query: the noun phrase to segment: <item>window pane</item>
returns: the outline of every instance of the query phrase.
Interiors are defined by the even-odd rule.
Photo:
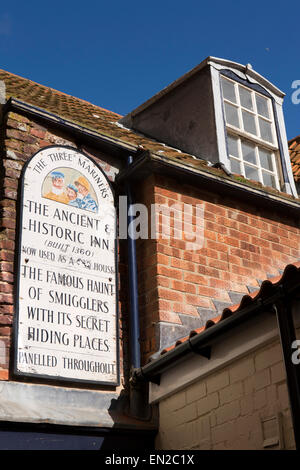
[[[241,171],[240,164],[237,160],[233,159],[230,159],[231,167],[231,172],[234,173],[239,174],[243,173]]]
[[[231,82],[223,78],[222,77],[222,81],[223,97],[235,103],[236,103],[236,100],[234,83]]]
[[[226,122],[237,127],[239,127],[238,113],[237,108],[227,103],[225,103],[225,108]]]
[[[269,142],[273,142],[273,139],[271,125],[270,123],[260,118],[259,119],[259,123],[261,135],[261,138]]]
[[[238,146],[238,139],[230,136],[227,137],[228,143],[228,148],[229,154],[234,156],[239,157]]]
[[[260,165],[264,168],[271,171],[274,171],[271,152],[267,151],[268,150],[259,149],[259,151]]]
[[[250,92],[244,88],[240,87],[239,86],[240,101],[242,106],[250,110],[253,110],[252,96]]]
[[[259,177],[257,169],[249,166],[247,165],[245,165],[245,172],[246,178],[251,179],[257,181],[259,181]]]
[[[246,131],[255,135],[257,134],[256,129],[254,115],[251,114],[243,110],[242,112],[244,127],[245,131]]]
[[[264,185],[269,186],[276,188],[276,185],[274,176],[268,173],[264,172],[262,172],[263,176],[263,181]]]
[[[270,118],[267,99],[266,99],[261,96],[256,94],[256,100],[257,110],[258,114],[259,114],[265,117]]]
[[[254,145],[249,144],[244,142],[242,142],[242,153],[244,161],[246,161],[250,163],[257,164],[256,159],[255,153],[255,149]]]

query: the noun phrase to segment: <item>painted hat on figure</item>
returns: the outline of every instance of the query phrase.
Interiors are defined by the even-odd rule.
[[[64,173],[63,173],[59,171],[54,171],[52,172],[51,173],[51,177],[54,178],[63,178],[65,177]]]
[[[74,185],[72,184],[68,184],[68,186],[67,187],[71,189],[77,193],[78,192],[78,188]]]
[[[85,177],[81,176],[75,181],[75,185],[78,185],[79,184],[83,186],[88,190],[90,189],[90,185],[88,181]]]

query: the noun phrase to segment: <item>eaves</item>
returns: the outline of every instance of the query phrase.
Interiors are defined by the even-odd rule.
[[[300,201],[293,197],[268,188],[260,187],[253,182],[234,175],[228,177],[224,171],[218,168],[210,167],[200,160],[195,159],[195,161],[191,158],[187,164],[183,158],[172,158],[152,152],[147,151],[136,157],[131,165],[120,172],[116,179],[117,184],[127,181],[140,181],[153,173],[174,177],[185,183],[194,185],[198,188],[250,203],[260,208],[265,207],[277,212],[282,211],[287,215],[297,218],[300,216]]]
[[[97,131],[65,118],[39,107],[30,104],[15,98],[11,97],[6,103],[3,108],[3,116],[10,111],[20,112],[28,116],[34,117],[51,124],[55,127],[66,131],[77,138],[87,143],[100,146],[102,150],[118,156],[132,155],[136,153],[138,149],[137,145],[129,143]]]

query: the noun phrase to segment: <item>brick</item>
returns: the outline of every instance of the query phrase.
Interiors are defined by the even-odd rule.
[[[287,385],[286,383],[285,383],[283,384],[278,385],[277,391],[278,395],[278,400],[282,409],[282,410],[286,409],[290,407]]]
[[[197,305],[190,305],[186,303],[182,304],[178,303],[175,302],[171,308],[174,312],[174,313],[178,313],[190,315],[197,316],[197,307],[201,305],[201,300],[202,299],[198,300]]]
[[[7,315],[0,315],[0,325],[6,326],[8,325],[12,325],[13,320],[11,316]]]
[[[181,281],[171,281],[171,285],[172,289],[177,290],[182,292],[186,292],[192,294],[196,294],[196,286],[192,285],[194,284],[185,283]]]
[[[222,424],[235,419],[240,415],[240,405],[239,400],[237,400],[219,407],[216,412],[217,425],[218,424]]]
[[[244,359],[240,361],[235,365],[232,366],[229,370],[230,379],[230,383],[233,383],[244,379],[251,375],[255,372],[254,366],[254,362],[252,358],[248,358],[250,359]]]
[[[205,396],[206,396],[206,385],[204,381],[200,382],[198,382],[189,386],[186,390],[186,403],[188,404],[192,402],[196,401]]]
[[[9,374],[8,370],[1,370],[0,368],[0,380],[9,380]]]
[[[0,304],[0,314],[13,314],[14,312],[14,305],[10,304],[12,305],[6,304]]]
[[[28,123],[31,122],[28,118],[20,114],[14,113],[15,112],[10,112],[7,114],[7,118],[10,119],[16,120],[20,122]]]
[[[257,390],[261,390],[259,389],[264,388],[269,385],[270,385],[271,381],[270,375],[270,371],[269,369],[265,369],[258,372],[256,373],[254,377],[255,389]]]
[[[165,404],[168,410],[174,411],[179,409],[185,406],[186,404],[186,395],[185,391],[175,393],[173,396],[170,397],[165,400]]]
[[[33,128],[30,130],[30,134],[31,134],[36,137],[43,139],[45,138],[46,134],[46,130],[42,130],[37,128]]]
[[[273,365],[282,360],[282,356],[281,347],[279,343],[278,343],[267,349],[265,349],[259,352],[255,357],[255,369],[258,371]]]
[[[169,290],[159,287],[158,289],[158,293],[159,297],[167,300],[171,300],[179,302],[183,302],[184,300],[183,294],[179,293],[175,291]]]
[[[182,280],[182,271],[178,269],[166,267],[167,266],[158,265],[157,268],[157,273],[168,277],[174,279]]]
[[[0,280],[2,281],[13,282],[14,280],[14,275],[12,273],[6,272],[1,272],[0,270]]]
[[[187,272],[183,274],[183,277],[184,281],[190,282],[195,284],[208,285],[208,281],[205,276],[203,276],[193,273],[189,273]]]
[[[0,282],[0,290],[1,294],[3,292],[8,293],[12,293],[14,288],[13,289],[13,285],[8,283],[2,282]]]
[[[8,177],[8,175],[6,171],[6,175],[3,182],[3,187],[6,188],[10,189],[17,190],[18,186],[18,182],[13,178]]]
[[[16,179],[16,180],[19,179],[20,175],[20,171],[9,168],[6,168],[5,172],[5,176],[9,178]]]
[[[221,216],[226,217],[226,209],[219,206],[220,205],[215,205],[207,202],[205,204],[205,212],[212,212],[213,214]]]
[[[7,303],[11,303],[12,305],[13,301],[13,295],[9,293],[0,293],[0,302]]]
[[[23,166],[23,164],[17,161],[13,160],[6,159],[3,163],[4,167],[9,168],[15,169],[21,171]]]
[[[14,252],[2,249],[0,253],[0,259],[4,261],[13,261],[14,259]]]
[[[17,191],[15,191],[11,189],[5,188],[4,191],[4,197],[15,200],[17,200]]]
[[[281,362],[271,367],[271,382],[274,383],[275,383],[286,380],[286,375],[285,368],[283,362]]]
[[[256,410],[260,410],[266,406],[268,402],[267,401],[267,394],[265,389],[261,389],[256,392],[254,396],[254,409]]]
[[[237,433],[235,424],[234,422],[231,422],[223,424],[217,426],[213,428],[211,432],[212,436],[212,441],[216,444],[218,444],[222,442],[231,441],[235,441],[237,437]]]
[[[225,371],[218,372],[215,374],[207,378],[206,382],[207,386],[207,392],[210,393],[217,391],[229,385],[229,373],[226,369]]]
[[[173,411],[173,417],[171,413],[171,417],[170,415],[171,420],[174,420],[174,424],[176,425],[184,423],[187,423],[196,419],[197,417],[197,408],[196,403],[191,403],[191,404],[184,406],[184,407],[177,410],[175,414]]]
[[[3,249],[14,250],[15,244],[12,240],[2,239],[0,239],[0,249]]]
[[[9,139],[5,139],[5,145],[7,149],[12,150],[17,150],[15,151],[21,152],[21,151],[23,147],[23,142],[21,141],[16,141]],[[23,158],[24,160],[24,155]]]
[[[210,423],[209,416],[205,416],[200,418],[199,418],[195,421],[196,435],[197,442],[202,442],[210,436]]]
[[[240,403],[241,409],[241,413],[242,417],[244,415],[252,414],[254,407],[254,399],[252,394],[250,395],[246,395],[241,398]]]
[[[226,387],[219,391],[220,400],[220,404],[230,403],[230,402],[242,397],[243,393],[243,389],[242,382],[237,382],[233,384]]]
[[[12,129],[7,129],[6,133],[7,137],[22,141],[23,142],[25,142],[29,144],[33,144],[36,143],[36,138],[33,137],[24,132],[18,130]]]
[[[219,402],[218,393],[215,392],[210,394],[203,398],[197,401],[197,406],[198,416],[201,416],[209,412],[214,409],[218,408]]]

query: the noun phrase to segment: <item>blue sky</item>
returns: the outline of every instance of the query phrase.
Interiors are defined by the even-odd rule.
[[[127,113],[210,55],[233,60],[243,64],[250,63],[256,71],[267,78],[286,93],[284,108],[288,139],[300,134],[300,105],[292,104],[292,82],[300,79],[300,47],[299,32],[300,0],[285,2],[263,1],[239,2],[235,1],[153,0],[147,2],[134,0],[109,2],[86,0],[78,4],[67,0],[44,2],[34,0],[27,2],[17,0],[10,3],[6,2],[0,13],[0,68],[86,100],[121,114]]]

